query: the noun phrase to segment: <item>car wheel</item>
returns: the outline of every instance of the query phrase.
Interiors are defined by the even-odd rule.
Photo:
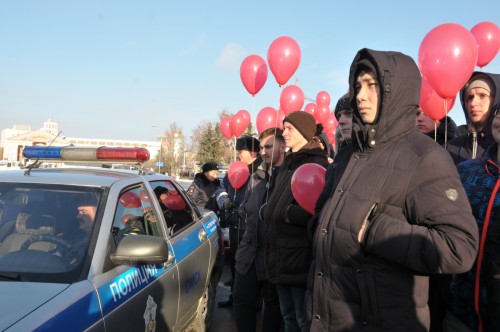
[[[213,274],[212,277],[204,293],[202,300],[205,304],[205,310],[203,314],[205,325],[206,331],[209,331],[211,324],[215,302],[216,292],[218,280]]]
[[[212,277],[205,290],[201,299],[199,300],[197,309],[196,316],[192,322],[186,330],[187,331],[192,332],[208,331],[211,321],[212,314],[213,310],[213,306],[215,301],[215,290],[216,284],[214,283],[215,279]]]

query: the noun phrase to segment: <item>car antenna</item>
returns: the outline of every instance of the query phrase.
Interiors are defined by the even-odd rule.
[[[28,166],[26,171],[24,173],[25,176],[29,176],[30,174],[30,172],[35,166],[38,162],[40,158],[41,157],[38,157],[35,162],[34,162]],[[47,147],[47,148],[50,147],[57,138],[62,133],[62,129],[53,139],[49,144]]]

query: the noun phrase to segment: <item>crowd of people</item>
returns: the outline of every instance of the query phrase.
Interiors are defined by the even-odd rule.
[[[205,191],[199,206],[217,211],[221,219],[230,229],[231,245],[232,295],[219,306],[232,306],[238,331],[256,331],[256,311],[262,306],[262,331],[500,331],[500,104],[500,75],[476,71],[458,93],[467,123],[459,127],[448,115],[437,122],[427,117],[419,106],[421,81],[420,71],[412,58],[402,53],[361,49],[352,62],[349,74],[349,92],[339,99],[334,111],[338,126],[333,147],[311,114],[301,111],[289,113],[283,120],[283,129],[271,128],[261,133],[258,139],[247,135],[237,139],[238,160],[248,163],[250,177],[242,188],[234,189],[226,176],[222,182],[211,184],[206,171],[215,167],[216,163],[205,163],[203,184],[196,187]],[[316,203],[314,214],[310,214],[294,198],[291,187],[291,178],[297,168],[307,163],[316,163],[326,168],[325,185]]]

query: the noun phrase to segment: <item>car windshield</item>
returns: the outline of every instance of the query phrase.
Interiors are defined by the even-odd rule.
[[[71,283],[80,273],[88,251],[88,245],[96,214],[102,194],[102,189],[85,187],[47,184],[43,185],[8,183],[0,183],[0,279],[49,282],[62,282]]]

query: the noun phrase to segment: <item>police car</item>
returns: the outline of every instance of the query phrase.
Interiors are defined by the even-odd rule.
[[[149,151],[142,148],[121,148],[37,147],[25,147],[23,156],[34,162],[23,169],[0,172],[0,331],[182,331],[186,330],[203,331],[210,326],[216,289],[223,266],[223,245],[219,221],[213,212],[197,210],[181,186],[170,177],[139,170],[134,174],[118,170],[95,168],[36,168],[41,160],[64,161],[133,162],[140,165],[149,159]]]

